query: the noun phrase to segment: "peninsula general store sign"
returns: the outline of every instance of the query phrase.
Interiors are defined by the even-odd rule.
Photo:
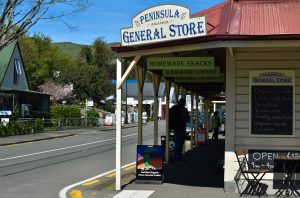
[[[204,16],[200,17],[190,18],[190,10],[184,7],[176,5],[163,5],[159,6],[153,7],[142,12],[132,19],[132,28],[121,29],[121,34],[122,46],[138,45],[142,44],[158,42],[178,39],[194,37],[206,35],[206,24]]]

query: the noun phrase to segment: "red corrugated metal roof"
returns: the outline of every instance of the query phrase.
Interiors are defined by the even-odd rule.
[[[230,13],[231,3],[228,1],[226,1],[222,3],[202,11],[194,14],[193,13],[192,17],[197,17],[205,15],[204,16],[206,17],[207,25],[207,31],[208,35],[217,34],[224,34],[226,30]]]
[[[163,42],[161,43],[127,47],[118,46],[111,48],[115,51],[128,51],[142,49],[147,49],[155,47],[174,46],[174,45],[221,40],[268,40],[273,39],[277,40],[282,39],[300,39],[300,0],[233,0],[229,1],[229,0],[222,3],[192,15],[192,17],[202,16],[203,14],[206,18],[207,24],[207,36]]]
[[[209,35],[216,34],[245,35],[263,35],[286,34],[300,34],[300,0],[240,0],[238,1],[228,1],[193,15],[193,17],[204,15],[206,16],[208,24],[207,26]],[[212,24],[217,28],[212,28],[210,24]]]

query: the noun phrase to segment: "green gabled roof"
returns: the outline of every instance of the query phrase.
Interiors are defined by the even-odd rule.
[[[14,41],[8,45],[1,50],[0,53],[0,86],[2,82],[6,71],[10,60],[12,55],[17,42],[18,41]]]

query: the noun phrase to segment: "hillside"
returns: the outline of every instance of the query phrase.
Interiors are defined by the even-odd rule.
[[[58,43],[53,43],[53,45],[59,48],[62,53],[69,55],[75,59],[79,53],[82,46],[83,47],[84,45],[68,42],[60,42]]]
[[[79,54],[81,47],[85,46],[85,45],[69,42],[58,42],[56,43],[52,43],[54,47],[55,46],[58,47],[62,53],[69,55],[75,59],[76,59],[78,54]],[[112,46],[117,44],[116,42],[114,43],[108,43],[109,46]]]

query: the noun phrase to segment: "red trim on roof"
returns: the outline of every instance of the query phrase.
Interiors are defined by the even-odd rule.
[[[114,46],[113,45],[112,50],[118,52],[134,51],[138,50],[151,49],[165,47],[176,46],[181,45],[185,45],[199,43],[217,41],[242,41],[240,40],[248,41],[253,40],[251,41],[272,40],[300,40],[300,36],[298,33],[297,35],[293,34],[291,35],[211,35],[193,38],[184,39],[169,41],[144,45],[128,46],[120,46],[122,45]]]
[[[247,40],[300,40],[300,0],[241,0],[237,1],[227,1],[192,15],[194,17],[205,16],[207,23],[207,35],[204,36],[170,41],[133,46],[121,46],[121,45],[112,47],[112,51],[121,52],[148,49],[197,43],[214,41]]]

